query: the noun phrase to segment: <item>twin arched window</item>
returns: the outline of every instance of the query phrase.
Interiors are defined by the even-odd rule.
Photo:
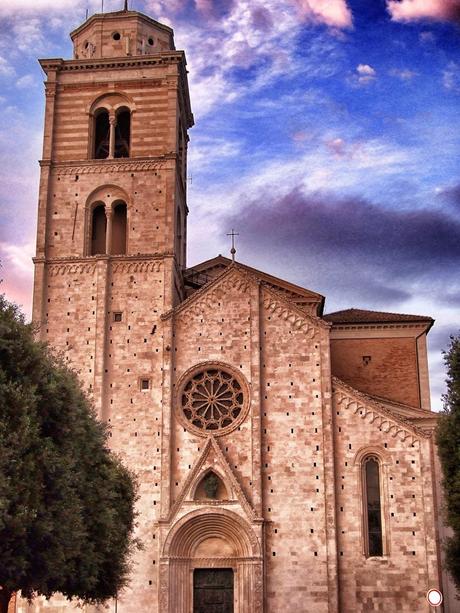
[[[370,557],[384,555],[382,521],[382,508],[381,491],[380,462],[377,456],[373,455],[368,455],[363,458],[361,465],[362,488],[363,498],[363,519],[365,554]]]
[[[130,156],[130,149],[131,113],[127,107],[121,107],[114,111],[109,112],[106,108],[103,107],[96,110],[94,114],[93,143],[93,153],[92,157],[95,159],[118,158],[125,158]]]
[[[121,201],[115,201],[109,210],[103,203],[96,204],[92,210],[91,221],[91,236],[90,255],[96,255],[105,254],[118,255],[125,254],[127,249],[127,206],[125,202]]]

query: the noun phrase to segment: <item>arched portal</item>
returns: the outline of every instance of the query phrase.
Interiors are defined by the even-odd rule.
[[[262,613],[263,608],[262,555],[260,543],[251,525],[236,513],[220,508],[207,507],[188,514],[179,520],[170,531],[165,541],[161,562],[160,595],[160,608],[163,613],[190,613],[194,612],[193,597],[194,589],[200,588],[206,569],[227,569],[226,581],[232,576],[233,605],[232,612],[237,613]]]

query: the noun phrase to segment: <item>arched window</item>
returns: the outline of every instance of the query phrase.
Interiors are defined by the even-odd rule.
[[[93,155],[94,159],[104,159],[109,156],[110,148],[110,129],[109,112],[105,109],[100,109],[95,113],[94,126],[94,148]]]
[[[91,234],[91,255],[104,254],[106,253],[106,239],[107,223],[104,204],[99,204],[94,208],[92,213]]]
[[[380,463],[378,458],[372,454],[364,458],[362,464],[363,499],[365,551],[367,556],[383,556],[383,551],[382,512],[380,480]]]
[[[119,202],[113,207],[112,228],[112,240],[111,253],[115,255],[126,254],[126,241],[127,219],[127,205],[123,202]]]
[[[120,158],[129,157],[130,147],[130,131],[131,115],[129,109],[125,108],[122,108],[117,111],[116,116],[115,136],[114,155],[115,158]]]

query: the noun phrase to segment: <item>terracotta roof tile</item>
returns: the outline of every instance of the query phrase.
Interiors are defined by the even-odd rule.
[[[431,317],[425,316],[407,314],[393,313],[374,311],[351,308],[349,309],[338,311],[324,315],[323,318],[327,321],[338,324],[343,323],[393,323],[416,322],[431,322],[435,321]]]

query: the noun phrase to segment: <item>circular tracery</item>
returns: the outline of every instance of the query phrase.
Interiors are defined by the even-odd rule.
[[[210,367],[201,369],[188,378],[183,386],[180,394],[181,412],[187,423],[202,433],[211,432],[221,433],[236,426],[241,420],[244,415],[245,399],[242,383],[236,375],[221,368]]]

